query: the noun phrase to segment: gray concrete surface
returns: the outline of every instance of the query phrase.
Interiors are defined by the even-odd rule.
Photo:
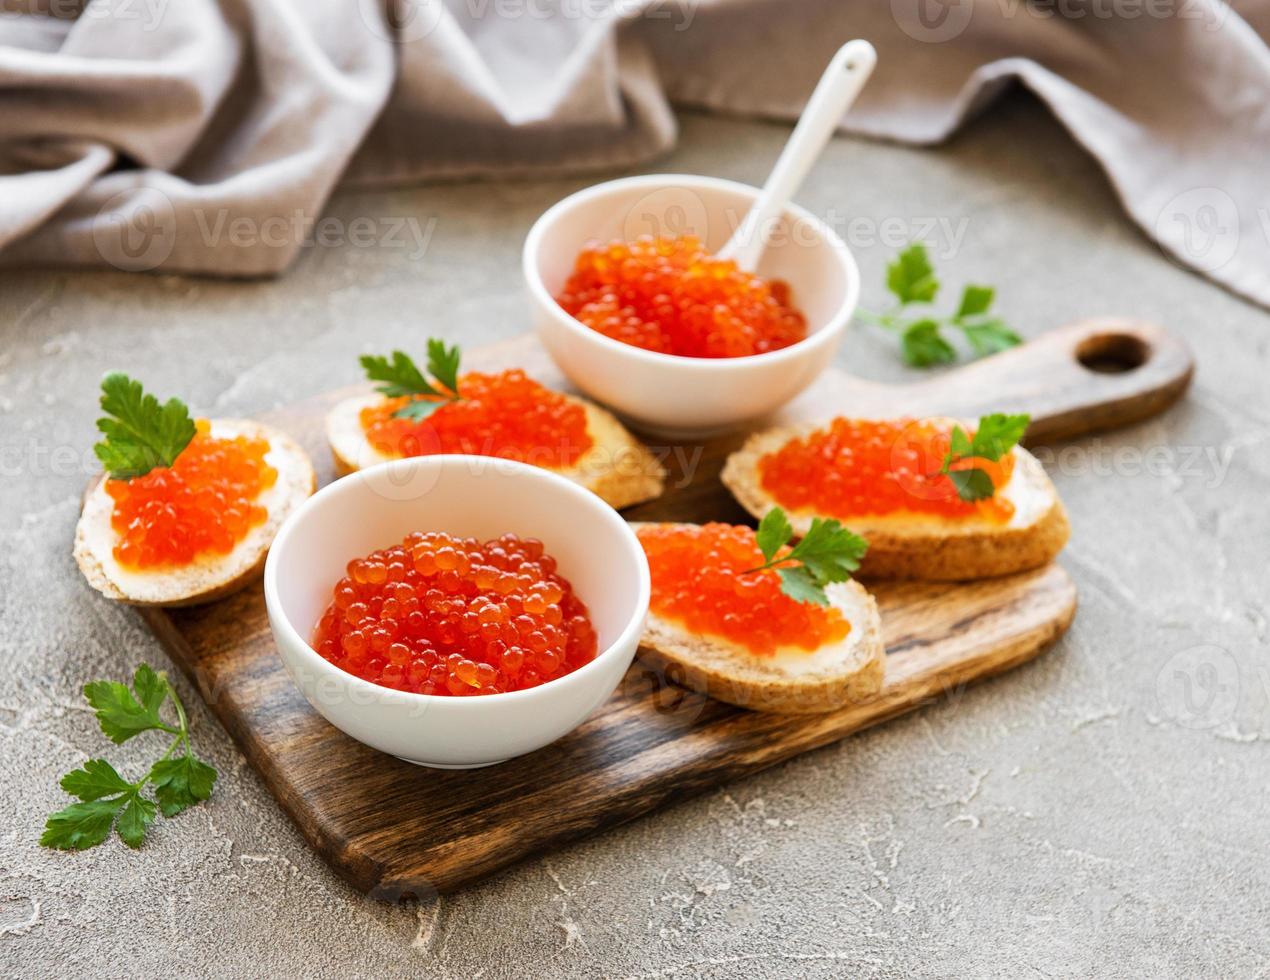
[[[168,662],[135,616],[90,594],[68,557],[102,369],[119,365],[208,413],[250,413],[351,380],[355,354],[438,332],[471,343],[512,335],[526,327],[517,268],[520,241],[536,214],[586,179],[425,187],[384,194],[342,193],[331,207],[336,218],[412,218],[433,231],[427,249],[331,242],[313,247],[285,280],[250,284],[98,273],[9,272],[0,277],[0,422],[3,454],[0,664],[0,973],[27,976],[87,974],[551,976],[1266,975],[1270,968],[1270,743],[1266,482],[1270,477],[1270,322],[1264,314],[1173,265],[1123,218],[1099,171],[1036,106],[1020,96],[997,108],[948,147],[929,151],[837,140],[799,199],[853,239],[865,273],[865,303],[882,303],[882,267],[894,250],[871,233],[919,234],[930,220],[940,268],[956,286],[971,278],[999,285],[1004,312],[1027,335],[1091,313],[1126,312],[1163,321],[1193,343],[1201,365],[1192,396],[1164,418],[1053,454],[1050,468],[1073,516],[1074,537],[1062,560],[1080,584],[1081,608],[1070,634],[1041,660],[924,711],[549,856],[427,907],[374,905],[348,889],[315,857],[189,687],[197,743],[223,774],[212,801],[157,829],[138,853],[112,842],[86,854],[49,853],[36,845],[44,816],[65,803],[57,775],[103,751],[125,769],[144,765],[145,746],[108,747],[78,693],[87,679],[125,677],[139,661]],[[785,137],[783,126],[688,117],[679,152],[657,166],[759,181]],[[857,330],[842,358],[865,377],[904,377],[886,339]]]

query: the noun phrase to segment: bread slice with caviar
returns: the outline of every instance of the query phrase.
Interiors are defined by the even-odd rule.
[[[792,531],[777,508],[756,531],[722,525],[634,524],[650,557],[654,599],[638,655],[677,685],[750,710],[789,714],[811,714],[832,711],[873,699],[883,685],[885,660],[877,602],[860,584],[847,577],[865,543],[833,521],[819,522],[814,535],[807,536],[816,551],[803,563],[797,551],[780,547]],[[751,649],[746,636],[729,637],[676,610],[667,602],[662,553],[654,537],[679,534],[706,535],[746,536],[754,555],[753,543],[762,542],[763,557],[754,559],[764,566],[747,573],[749,577],[767,576],[766,593],[742,600],[742,610],[769,627],[764,650]],[[788,602],[804,603],[819,620],[817,635],[786,636],[779,622],[788,615]],[[693,573],[695,596],[709,596],[711,586]],[[838,633],[824,623],[835,616]]]
[[[110,599],[138,606],[187,606],[213,601],[241,589],[261,575],[268,550],[282,522],[316,489],[315,472],[307,454],[293,439],[275,428],[251,420],[225,419],[195,422],[176,398],[163,405],[124,375],[112,374],[103,382],[102,406],[109,415],[97,423],[107,437],[95,447],[107,470],[87,490],[75,534],[73,556],[91,586]],[[112,496],[112,485],[116,493],[134,501],[144,513],[148,495],[154,493],[158,510],[178,499],[182,509],[158,515],[164,522],[130,534],[114,528],[115,507],[125,505]],[[214,481],[217,467],[232,466],[240,482],[245,469],[253,473],[258,492],[224,507],[205,496],[203,506],[194,500],[200,492],[226,491],[227,484],[198,486],[204,481]],[[199,533],[228,535],[229,551],[212,548],[187,556],[191,525],[202,529]],[[224,525],[224,513],[232,508],[234,529]],[[222,441],[231,442],[231,449],[215,445]]]
[[[478,428],[457,441],[479,455],[510,455],[552,470],[597,494],[617,509],[660,497],[667,473],[654,455],[631,435],[612,413],[585,399],[544,388],[518,371],[458,377],[459,351],[433,338],[428,343],[428,377],[400,350],[389,358],[365,356],[360,359],[369,379],[377,384],[377,393],[349,398],[337,404],[327,416],[326,428],[337,470],[341,475],[407,455],[444,451],[437,428],[408,426],[445,411],[437,420],[451,426],[474,424]],[[382,441],[372,442],[362,418],[369,412],[381,432],[396,424],[408,440],[429,442],[410,451],[394,452]],[[477,415],[507,398],[510,420],[519,431],[501,426],[498,440],[482,433]],[[529,446],[515,446],[516,438],[532,440]],[[553,426],[567,422],[569,429],[556,431]],[[591,443],[579,451],[574,448],[585,439]],[[508,441],[517,451],[508,454]],[[477,398],[467,397],[477,387]]]
[[[894,466],[872,476],[923,498],[945,492],[970,506],[953,508],[963,512],[950,514],[915,505],[916,509],[838,517],[869,541],[869,551],[860,568],[861,577],[958,581],[1003,575],[1040,567],[1055,558],[1070,537],[1068,517],[1055,488],[1037,459],[1017,444],[1028,422],[1027,416],[990,415],[980,420],[977,428],[934,419],[905,425],[934,425],[952,435],[950,448],[930,462],[930,473],[910,466],[900,474]],[[853,419],[768,430],[751,436],[725,463],[721,479],[748,512],[760,519],[779,503],[762,478],[765,457],[780,465],[776,455],[791,446],[798,450],[833,424]],[[790,506],[790,500],[780,499],[797,534],[804,534],[818,514],[814,505]],[[856,455],[831,455],[817,464],[828,467],[838,465],[857,479],[868,467]],[[805,493],[813,478],[800,481],[796,493]],[[871,487],[861,488],[866,500]]]

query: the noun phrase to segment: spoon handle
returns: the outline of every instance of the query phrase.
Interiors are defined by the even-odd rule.
[[[717,254],[721,258],[732,258],[743,271],[752,272],[756,269],[772,229],[832,134],[872,73],[877,57],[874,47],[868,41],[856,39],[843,45],[833,57],[819,81],[759,196],[732,237]]]

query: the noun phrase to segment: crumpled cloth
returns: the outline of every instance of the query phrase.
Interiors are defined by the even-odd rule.
[[[322,229],[322,206],[338,182],[382,186],[452,176],[542,174],[629,165],[666,151],[676,139],[674,104],[792,120],[836,46],[853,37],[869,38],[880,52],[876,73],[843,126],[848,132],[921,144],[938,143],[1016,80],[1036,94],[1103,167],[1130,217],[1170,255],[1257,303],[1270,304],[1270,5],[1264,0],[1232,7],[1213,0],[492,0],[0,0],[0,264],[110,266],[125,269],[256,277],[281,272],[316,234],[353,234],[353,228]]]

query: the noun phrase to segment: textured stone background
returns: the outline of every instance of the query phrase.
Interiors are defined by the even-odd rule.
[[[78,693],[86,679],[125,677],[140,660],[167,667],[166,657],[131,612],[100,600],[81,583],[68,553],[103,368],[121,366],[207,413],[248,414],[352,380],[356,354],[437,332],[474,344],[524,330],[518,248],[534,217],[585,180],[433,186],[386,194],[341,194],[331,213],[436,220],[425,258],[404,247],[314,247],[283,281],[251,284],[95,273],[9,272],[0,277],[0,423],[3,443],[0,680],[0,973],[21,975],[207,973],[686,976],[812,975],[1266,975],[1270,905],[1267,605],[1270,323],[1263,314],[1172,265],[1123,218],[1100,173],[1034,104],[1020,97],[999,106],[951,145],[931,152],[838,139],[799,198],[817,214],[897,221],[901,236],[933,218],[939,267],[955,287],[970,279],[999,284],[1004,312],[1027,335],[1085,315],[1124,311],[1164,322],[1193,343],[1201,366],[1191,397],[1160,420],[1066,449],[1050,466],[1076,528],[1062,561],[1080,583],[1081,609],[1068,636],[1040,660],[935,707],[515,869],[488,883],[423,908],[374,905],[342,885],[311,852],[189,686],[197,743],[222,773],[213,801],[158,829],[136,854],[114,842],[80,855],[45,852],[35,844],[45,815],[65,802],[56,776],[103,750],[125,770],[143,765],[148,747],[108,748]],[[782,126],[688,117],[680,150],[661,167],[761,181],[787,132]],[[904,377],[886,339],[860,329],[842,359],[866,377]],[[847,225],[865,273],[864,303],[882,304],[882,268],[894,249]],[[1134,454],[1156,447],[1148,472]]]

